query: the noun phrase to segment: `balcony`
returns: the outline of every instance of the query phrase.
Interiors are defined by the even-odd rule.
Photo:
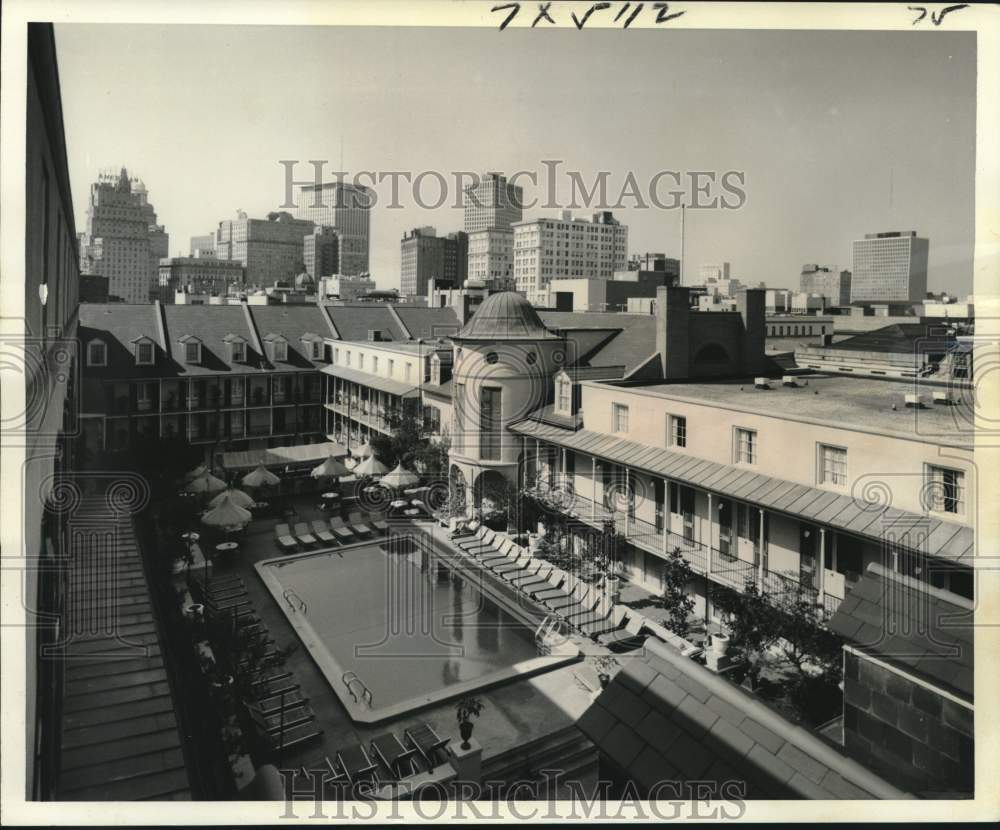
[[[247,428],[247,436],[266,436],[271,434],[271,429],[270,424],[255,424],[251,423]]]

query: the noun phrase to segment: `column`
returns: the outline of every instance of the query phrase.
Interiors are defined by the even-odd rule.
[[[592,488],[591,521],[596,523],[596,491],[597,487],[596,476],[596,457],[592,456]]]
[[[670,553],[669,546],[670,499],[670,483],[667,479],[663,479],[663,492],[664,496],[663,513],[662,551],[665,558],[669,558]]]
[[[707,492],[708,508],[708,543],[706,547],[706,572],[710,575],[712,571],[713,537],[713,509],[712,494]]]
[[[820,527],[819,554],[817,585],[818,594],[817,597],[817,604],[820,608],[824,607],[825,582],[825,570],[826,566],[825,557],[825,529]]]
[[[763,508],[759,508],[758,556],[758,584],[761,590],[763,590],[766,570],[765,565],[765,559],[766,557],[764,531],[765,521],[765,512]]]
[[[631,502],[630,498],[631,490],[631,475],[629,466],[625,466],[625,535],[629,537],[631,530]]]

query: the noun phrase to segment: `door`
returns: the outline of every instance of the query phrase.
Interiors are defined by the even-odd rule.
[[[683,519],[683,535],[685,540],[691,542],[695,541],[695,495],[693,489],[682,485],[677,485],[680,492],[679,498],[681,515]]]
[[[801,522],[799,528],[799,548],[800,558],[799,581],[802,586],[815,589],[817,585],[816,565],[818,532],[815,527]]]
[[[733,551],[733,516],[732,503],[728,500],[719,498],[718,507],[719,543],[719,548],[720,556],[728,560],[732,560],[736,558]]]

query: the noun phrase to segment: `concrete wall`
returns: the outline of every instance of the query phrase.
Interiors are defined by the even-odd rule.
[[[972,709],[903,674],[891,670],[859,654],[845,650],[844,693],[844,740],[848,754],[899,786],[917,792],[954,792],[972,794],[974,785],[974,718]]]

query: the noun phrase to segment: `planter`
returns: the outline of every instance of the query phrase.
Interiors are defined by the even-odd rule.
[[[708,650],[719,657],[725,656],[728,650],[730,643],[730,639],[728,635],[724,634],[711,634]]]
[[[194,621],[202,619],[204,611],[204,605],[200,603],[191,603],[186,605],[183,610],[184,616]]]
[[[609,685],[611,678],[610,674],[604,673],[599,673],[598,677],[601,688],[604,689]]]
[[[621,586],[621,578],[616,575],[610,575],[605,577],[604,584],[604,589],[613,604],[617,604],[619,601]]]
[[[464,749],[469,749],[470,745],[469,741],[473,733],[473,723],[469,721],[464,721],[459,723],[460,735],[462,739],[461,747]]]

